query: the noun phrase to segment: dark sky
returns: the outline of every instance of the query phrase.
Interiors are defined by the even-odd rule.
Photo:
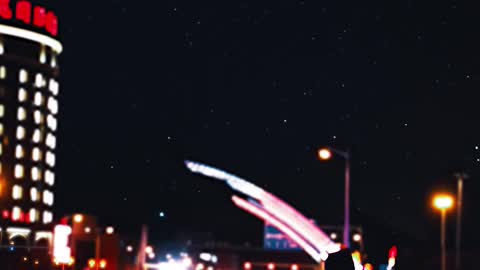
[[[229,203],[230,192],[224,185],[187,173],[182,162],[187,158],[217,166],[252,181],[284,199],[322,224],[341,223],[343,202],[343,163],[341,159],[321,164],[316,157],[318,147],[328,145],[352,151],[352,201],[353,223],[362,223],[373,240],[377,225],[392,232],[385,242],[402,242],[413,245],[409,238],[437,245],[439,217],[429,206],[431,192],[439,189],[455,191],[454,172],[462,169],[472,177],[465,185],[464,223],[467,246],[479,240],[475,233],[479,191],[480,141],[478,104],[480,81],[480,64],[477,6],[457,1],[178,1],[55,1],[52,5],[59,14],[64,52],[61,58],[62,81],[56,204],[60,213],[82,211],[93,213],[129,232],[137,232],[142,221],[151,224],[151,231],[205,230],[250,241],[261,241],[261,224]],[[234,233],[239,223],[259,233]],[[157,216],[161,210],[167,214],[163,221]]]

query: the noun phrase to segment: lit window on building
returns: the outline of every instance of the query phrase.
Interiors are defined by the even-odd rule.
[[[27,113],[25,109],[26,108],[20,107],[19,107],[17,111],[17,117],[19,121],[24,121],[26,119]]]
[[[57,65],[56,55],[54,53],[51,58],[50,65],[52,68],[55,68]]]
[[[46,189],[43,193],[43,200],[44,204],[49,205],[47,206],[52,206],[53,204],[54,199],[53,194],[53,193],[47,190]]]
[[[33,181],[37,181],[41,179],[41,170],[37,167],[33,167],[31,170],[31,177]]]
[[[33,133],[32,140],[35,143],[40,143],[42,139],[41,133],[40,129],[35,129]]]
[[[44,119],[43,113],[39,110],[35,110],[34,113],[34,120],[35,124],[37,124],[38,125],[43,123]]]
[[[3,135],[4,127],[2,123],[0,123],[0,135]]]
[[[32,222],[32,223],[37,221],[38,219],[38,217],[37,210],[32,208],[31,210],[30,208],[29,215],[30,222]]]
[[[28,74],[26,70],[25,69],[21,69],[19,73],[19,82],[22,83],[26,83],[28,80]]]
[[[22,146],[21,145],[17,145],[15,149],[15,157],[18,159],[20,159],[24,157],[24,150]]]
[[[56,148],[56,138],[53,134],[49,133],[48,132],[46,139],[46,144],[49,148],[54,149]]]
[[[52,79],[50,79],[49,84],[49,89],[52,94],[56,96],[58,95],[59,91],[59,84],[56,80]]]
[[[4,105],[2,104],[0,104],[0,118],[3,118],[4,117],[5,109]]]
[[[35,147],[32,151],[32,159],[35,161],[40,161],[42,158],[42,154],[41,150],[37,147]]]
[[[58,103],[56,99],[52,97],[49,97],[48,99],[47,106],[51,113],[53,114],[57,114],[58,112]]]
[[[20,207],[16,206],[15,205],[12,209],[12,220],[16,221],[20,220],[21,215],[22,213],[20,212],[22,212]]]
[[[22,178],[24,175],[24,169],[23,165],[17,164],[14,169],[14,174],[15,178]]]
[[[38,188],[32,187],[30,191],[31,200],[34,202],[37,202],[39,199],[39,193],[37,189]]]
[[[53,217],[52,213],[48,211],[44,211],[43,214],[43,222],[44,224],[48,224],[52,222],[53,221]]]
[[[46,82],[43,75],[39,73],[37,73],[35,77],[35,85],[37,88],[41,88],[45,86],[46,84]]]
[[[14,200],[18,200],[22,199],[23,195],[23,189],[22,187],[18,185],[14,185],[12,189],[12,197]]]
[[[54,185],[55,177],[55,176],[53,172],[49,170],[46,170],[45,173],[45,181],[48,185],[52,186]]]
[[[43,103],[43,96],[41,92],[36,92],[34,96],[34,105],[39,106],[41,106]]]
[[[24,127],[20,126],[17,127],[16,136],[18,140],[21,140],[25,138],[25,134],[26,132]]]
[[[4,66],[0,66],[0,79],[4,79],[6,78],[6,74],[7,70],[6,72],[6,67]]]
[[[39,58],[39,62],[43,64],[45,64],[47,60],[47,57],[46,48],[43,44],[41,47]]]
[[[27,92],[24,88],[20,88],[18,94],[18,99],[21,103],[22,102],[26,101],[28,97],[28,93]]]
[[[47,125],[52,131],[56,131],[57,127],[57,121],[55,117],[50,114],[47,117]]]
[[[55,156],[52,152],[48,151],[47,150],[46,157],[46,162],[50,167],[54,167],[55,165]]]

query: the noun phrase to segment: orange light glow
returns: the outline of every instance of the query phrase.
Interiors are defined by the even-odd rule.
[[[94,259],[90,259],[88,262],[89,269],[90,268],[94,268],[96,264],[95,260]]]
[[[368,263],[364,265],[364,270],[373,270],[374,269],[372,264]]]
[[[101,259],[103,260],[100,260],[99,265],[101,269],[105,269],[107,265],[107,261],[105,259]]]
[[[321,160],[327,160],[331,159],[332,155],[331,151],[328,149],[321,149],[318,151],[318,155]]]
[[[438,194],[440,195],[436,195],[433,200],[433,206],[437,209],[442,210],[446,210],[450,209],[453,205],[453,198],[451,195],[445,194]]]
[[[83,220],[83,215],[79,214],[75,214],[73,220],[74,218],[74,222],[79,223],[81,223]]]

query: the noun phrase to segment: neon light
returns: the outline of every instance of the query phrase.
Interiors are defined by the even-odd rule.
[[[54,260],[59,263],[66,264],[70,263],[71,259],[71,250],[68,246],[68,238],[72,231],[71,227],[70,227],[66,225],[57,225],[54,229],[54,246],[53,244],[54,251],[53,249]]]
[[[58,41],[50,37],[40,34],[31,31],[18,28],[0,24],[0,34],[8,35],[33,41],[38,43],[43,44],[51,48],[57,53],[61,53],[63,49],[62,44]]]
[[[0,18],[7,19],[12,19],[13,15],[12,9],[11,11],[9,4],[10,0],[0,0]]]
[[[40,28],[45,26],[46,24],[46,9],[43,7],[38,6],[34,8],[34,13],[33,24],[38,27]]]
[[[16,7],[16,19],[23,22],[27,24],[30,24],[31,22],[31,18],[32,6],[30,2],[26,1],[18,1]]]
[[[309,244],[300,236],[294,231],[284,224],[279,220],[265,211],[252,204],[247,201],[236,196],[232,196],[232,200],[236,206],[269,223],[276,228],[284,233],[288,236],[306,251],[315,261],[319,262],[323,259],[325,261],[329,254],[320,254]]]

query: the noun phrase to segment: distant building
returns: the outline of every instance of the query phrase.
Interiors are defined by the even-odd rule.
[[[35,5],[28,1],[0,1],[0,243],[3,248],[19,250],[25,247],[36,246],[48,248],[52,238],[52,231],[55,173],[55,156],[58,104],[59,82],[58,57],[62,50],[62,45],[57,41],[58,21],[54,12],[43,6]]]
[[[72,229],[68,245],[71,250],[71,255],[75,261],[74,265],[68,268],[74,270],[97,269],[96,263],[99,270],[118,270],[120,257],[120,238],[114,227],[103,227],[98,225],[96,217],[83,214],[74,214],[63,218],[60,223],[70,226]],[[57,269],[63,269],[60,265]]]

